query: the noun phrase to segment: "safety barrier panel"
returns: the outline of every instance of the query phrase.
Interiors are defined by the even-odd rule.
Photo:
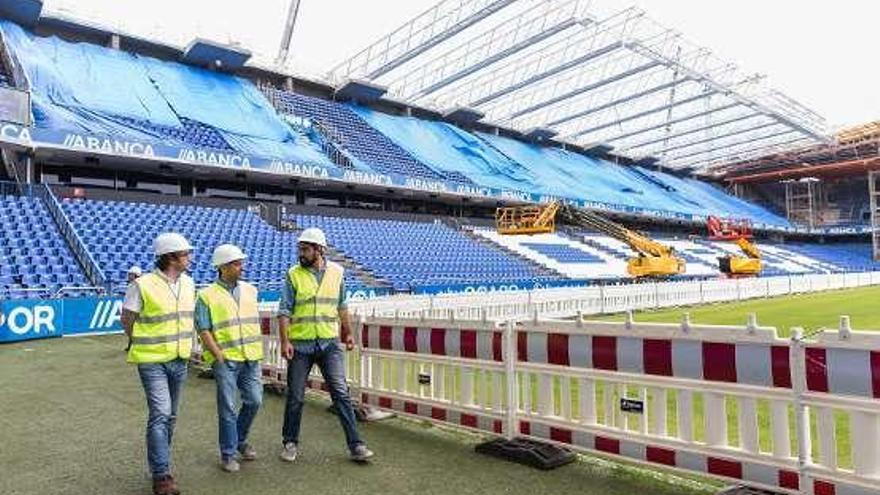
[[[688,319],[679,324],[593,322],[582,320],[478,320],[366,317],[357,323],[357,350],[349,355],[347,367],[354,395],[370,406],[442,424],[508,438],[529,437],[604,456],[728,480],[778,492],[823,495],[864,495],[880,493],[880,333],[853,332],[844,316],[839,330],[806,337],[796,328],[791,339],[778,338],[775,328],[762,327],[753,319],[743,326],[694,325]],[[285,364],[277,349],[277,323],[271,312],[262,312],[267,355],[264,374],[268,382],[285,383]],[[322,381],[315,375],[309,385],[321,389]]]

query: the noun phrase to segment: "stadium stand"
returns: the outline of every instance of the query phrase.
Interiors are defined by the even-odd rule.
[[[357,170],[451,184],[589,201],[633,213],[671,212],[701,217],[707,214],[750,219],[757,224],[790,227],[788,220],[759,205],[735,197],[713,184],[639,166],[624,166],[599,157],[493,134],[466,130],[446,122],[383,113],[363,106],[322,99],[253,83],[244,78],[107,47],[37,35],[9,21],[0,21],[5,47],[29,79],[35,127],[175,145],[185,147]],[[475,222],[463,226],[428,216],[417,218],[359,218],[342,211],[333,215],[296,213],[289,219],[296,230],[315,225],[328,231],[335,258],[349,267],[349,284],[354,287],[389,287],[402,292],[424,285],[563,279],[615,279],[621,277],[631,249],[616,240],[592,233],[567,231],[528,237],[501,236]],[[214,276],[207,253],[220,242],[237,242],[253,256],[248,277],[264,289],[277,289],[285,268],[295,260],[295,234],[269,225],[257,214],[241,209],[79,199],[64,201],[63,207],[100,268],[114,285],[123,282],[128,265],[150,266],[149,242],[158,231],[177,230],[192,238],[198,250],[193,273],[198,283],[209,282]],[[55,229],[47,246],[26,244],[12,234],[22,232],[21,219],[33,216],[52,223],[38,199],[5,199],[4,258],[0,281],[4,292],[18,296],[30,288],[45,294],[86,281]],[[766,275],[873,269],[865,244],[818,245],[761,243]],[[683,232],[677,237],[658,235],[687,260],[687,276],[717,276],[717,257],[737,250],[735,245],[690,239]],[[848,213],[834,215],[834,221],[859,217],[865,205],[842,198],[835,207]]]
[[[17,59],[29,79],[35,127],[81,132],[130,140],[179,143],[184,145],[280,159],[295,163],[305,163],[335,167],[318,142],[305,133],[300,133],[286,123],[254,84],[247,80],[222,73],[85,43],[72,43],[59,38],[38,36],[9,21],[0,21],[0,26],[7,48]]]
[[[76,260],[46,208],[38,198],[6,194],[0,197],[0,299],[18,299],[53,296],[64,287],[86,287],[90,285]],[[62,295],[73,296],[89,292],[81,290],[68,290]]]
[[[346,210],[320,209],[321,213],[298,210],[287,213],[286,231],[277,229],[250,210],[193,205],[64,198],[61,206],[116,294],[124,288],[125,272],[133,264],[149,269],[153,260],[149,245],[157,233],[176,230],[189,237],[197,249],[192,274],[201,285],[215,278],[208,256],[214,246],[226,242],[238,243],[251,256],[246,277],[264,290],[279,290],[285,270],[296,260],[296,232],[309,226],[325,229],[331,244],[330,257],[346,266],[349,289],[388,287],[396,291],[411,291],[420,286],[564,280],[615,280],[624,277],[626,261],[633,254],[624,243],[599,234],[562,229],[556,233],[525,236],[501,236],[480,221],[444,221],[434,216]],[[51,296],[63,287],[90,285],[40,199],[8,195],[0,203],[2,214],[0,294],[12,298]],[[864,270],[878,268],[870,259],[870,245],[856,242],[827,244],[761,242],[765,276]],[[733,243],[655,234],[656,239],[671,246],[688,262],[685,277],[718,277],[717,258],[739,250]]]
[[[141,121],[124,117],[119,120],[132,127],[147,133],[151,133],[162,139],[169,140],[174,140],[197,147],[226,151],[235,151],[215,129],[207,125],[185,118],[180,118],[181,127],[165,126],[153,124],[148,121]]]
[[[521,236],[503,236],[488,228],[474,228],[475,233],[520,255],[570,278],[583,279],[609,279],[620,278],[625,271],[626,260],[633,255],[629,247],[621,241],[596,233],[576,232],[569,236],[562,233]],[[860,271],[871,268],[866,262],[870,245],[841,244],[823,246],[806,244],[782,245],[763,243],[759,246],[763,256],[765,276],[810,273],[822,273],[846,271]],[[661,235],[652,235],[655,239],[673,248],[687,263],[685,277],[712,277],[718,274],[718,258],[728,254],[740,254],[739,248],[731,243],[693,239],[674,238]]]
[[[567,277],[579,279],[588,278],[592,279],[615,278],[625,271],[625,258],[615,256],[565,237],[560,234],[541,234],[529,236],[503,236],[488,228],[474,228],[473,233],[484,238]]]
[[[191,272],[197,284],[207,284],[215,278],[215,270],[210,264],[210,253],[218,244],[233,243],[240,246],[250,257],[245,276],[263,290],[279,289],[286,271],[296,259],[296,234],[275,229],[254,213],[243,209],[228,209],[182,205],[163,205],[109,201],[65,199],[62,206],[108,279],[118,285],[123,283],[129,266],[134,265],[149,269],[153,264],[151,241],[159,233],[169,231],[181,232],[195,246],[194,261]],[[365,282],[358,278],[354,271],[347,271],[347,288],[353,289],[366,286]]]
[[[797,242],[785,244],[788,250],[801,256],[821,260],[825,263],[833,265],[839,269],[847,271],[857,271],[876,270],[880,268],[880,264],[872,259],[872,246],[868,243],[860,243],[852,242],[829,244],[825,245],[821,244]]]
[[[14,84],[12,76],[7,66],[5,61],[0,56],[0,87],[14,87]]]
[[[467,179],[443,175],[431,170],[414,158],[406,151],[370,126],[346,105],[339,103],[271,88],[263,88],[280,113],[314,119],[323,127],[336,143],[374,171],[385,174],[398,174],[430,180],[460,180],[464,182],[471,182]]]
[[[299,228],[319,227],[327,233],[329,242],[337,249],[360,264],[368,267],[378,276],[390,282],[395,290],[406,290],[412,285],[426,285],[559,279],[558,275],[548,275],[525,261],[479,241],[438,221],[411,222],[394,220],[371,220],[326,216],[298,215],[293,219]]]
[[[262,92],[251,81],[231,75],[86,43],[72,43],[56,37],[38,36],[7,20],[0,23],[5,42],[29,78],[36,126],[130,139],[179,143],[189,147],[228,151],[300,164],[347,167],[329,155],[321,139],[326,139],[346,152],[355,169],[397,176],[512,192],[573,198],[644,213],[661,212],[700,216],[711,214],[728,217],[745,217],[763,225],[788,226],[787,220],[763,208],[735,198],[715,186],[692,179],[680,179],[669,174],[620,165],[578,153],[487,134],[475,134],[445,122],[386,114],[362,106],[323,100],[286,91],[266,89]],[[284,115],[313,119],[318,125],[318,133],[296,128]]]
[[[483,133],[477,133],[482,140],[522,165],[536,178],[535,182],[543,187],[542,193],[567,197],[572,197],[582,191],[582,184],[591,184],[589,200],[604,203],[636,208],[648,206],[655,209],[702,215],[708,212],[723,212],[723,216],[749,218],[757,222],[781,226],[790,225],[787,220],[762,207],[739,199],[710,184],[693,179],[683,179],[667,173],[653,171],[640,167],[626,167],[553,147],[535,145],[509,138]]]

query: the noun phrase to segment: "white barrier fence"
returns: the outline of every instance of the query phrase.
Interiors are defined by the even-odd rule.
[[[508,438],[522,436],[559,444],[586,452],[733,481],[778,492],[817,495],[864,495],[880,493],[880,333],[853,332],[844,316],[840,330],[803,338],[796,329],[793,339],[778,339],[776,330],[751,321],[742,326],[675,324],[591,322],[578,318],[564,321],[548,319],[546,315],[592,314],[773,296],[870,285],[880,282],[878,272],[693,282],[671,282],[483,295],[464,295],[371,302],[370,313],[358,306],[357,347],[347,360],[347,370],[354,396],[367,404],[404,415]],[[283,386],[286,382],[286,361],[279,355],[275,310],[265,306],[261,310],[265,346],[264,379]],[[314,374],[308,384],[322,390],[323,380]]]
[[[778,338],[775,328],[761,327],[753,319],[743,326],[695,325],[686,320],[679,324],[593,322],[582,320],[467,320],[367,317],[357,322],[357,348],[346,361],[354,397],[374,407],[451,426],[509,438],[520,436],[555,443],[577,450],[649,465],[719,478],[782,493],[821,495],[867,495],[880,493],[880,333],[853,332],[844,316],[839,330],[805,337],[796,328],[791,339]],[[268,383],[285,384],[286,364],[279,354],[275,312],[262,312],[266,351],[263,374]],[[315,374],[308,385],[321,390],[323,381]]]
[[[493,323],[481,320],[456,322],[413,319],[376,318],[364,321],[360,337],[360,375],[354,375],[363,401],[384,409],[508,437],[524,436],[562,444],[576,449],[743,482],[756,487],[791,493],[866,495],[880,491],[880,334],[849,332],[821,335],[818,340],[778,339],[773,328],[622,323],[539,321]],[[838,445],[851,445],[849,452],[838,451]]]
[[[880,272],[814,274],[753,278],[658,282],[508,292],[474,293],[434,296],[399,296],[352,302],[350,306],[354,313],[366,316],[392,316],[418,318],[495,319],[534,317],[572,317],[579,313],[587,315],[741,300],[866,286],[880,284]]]

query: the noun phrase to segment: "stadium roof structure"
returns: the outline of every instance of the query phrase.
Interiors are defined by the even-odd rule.
[[[717,178],[735,183],[764,182],[812,177],[831,178],[861,175],[871,170],[880,170],[880,120],[842,130],[835,134],[833,143],[803,147],[765,155],[715,168],[711,172]]]
[[[333,68],[328,76],[332,82],[359,77],[387,87],[390,97],[444,113],[455,108],[469,108],[484,114],[486,120],[524,133],[539,127],[556,133],[555,141],[587,148],[599,146],[636,161],[654,157],[659,165],[672,169],[703,171],[718,166],[792,148],[830,143],[824,118],[791,98],[767,86],[763,76],[744,73],[739,67],[686,40],[681,34],[654,21],[639,9],[629,8],[599,19],[591,10],[589,0],[442,0]]]

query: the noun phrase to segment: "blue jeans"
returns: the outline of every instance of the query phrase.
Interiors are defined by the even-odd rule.
[[[330,393],[332,401],[338,412],[339,419],[345,434],[347,446],[350,450],[363,443],[359,435],[348,387],[345,378],[344,354],[338,341],[328,342],[316,341],[312,343],[294,342],[295,351],[293,359],[288,361],[287,378],[287,391],[283,429],[282,434],[284,443],[298,443],[304,400],[304,396],[308,375],[314,364],[318,366]]]
[[[254,419],[262,404],[262,396],[261,365],[259,361],[227,361],[222,364],[214,361],[213,368],[217,391],[216,395],[219,425],[219,445],[222,459],[227,460],[233,458],[241,446],[246,443],[248,433]],[[236,413],[236,393],[237,389],[241,395],[241,407]]]
[[[183,385],[187,375],[187,361],[183,359],[177,359],[164,363],[146,363],[138,364],[138,370],[145,393],[148,407],[148,418],[146,430],[147,457],[151,472],[154,478],[170,475],[171,449],[174,428]]]

